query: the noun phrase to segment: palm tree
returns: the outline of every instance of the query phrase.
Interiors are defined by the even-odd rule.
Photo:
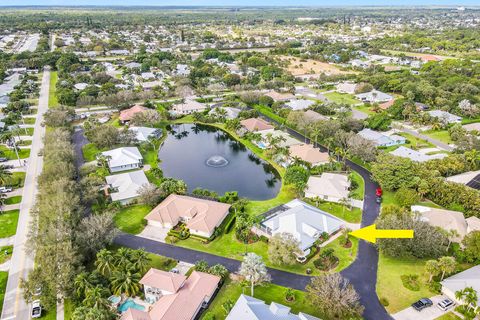
[[[448,244],[446,250],[448,252],[450,246],[454,239],[458,238],[460,235],[457,230],[453,229],[449,229],[451,230],[446,231],[446,235],[448,239]]]
[[[12,172],[9,170],[12,169],[12,166],[6,165],[0,165],[0,184],[4,185],[8,183],[9,182],[12,175]]]
[[[95,266],[98,272],[103,275],[107,276],[111,275],[115,268],[115,259],[111,252],[106,249],[102,249],[97,253],[96,257]]]
[[[437,260],[428,260],[425,265],[425,270],[429,275],[429,283],[432,281],[433,277],[439,274],[440,272],[439,264]]]
[[[133,272],[130,270],[117,270],[112,274],[111,281],[111,289],[113,294],[122,296],[125,295],[129,297],[135,296],[140,290],[140,274]]]
[[[134,268],[136,270],[142,274],[146,272],[149,268],[151,260],[148,253],[142,248],[143,249],[136,250],[133,252],[132,257],[131,257],[133,261],[132,265]]]
[[[448,256],[443,256],[445,257],[441,257],[438,261],[441,272],[442,272],[441,281],[444,279],[445,274],[453,273],[451,272],[455,271],[455,269],[457,264],[455,260],[455,258]]]
[[[128,266],[130,266],[132,262],[132,250],[123,247],[119,249],[115,253],[114,257],[115,265],[118,269],[128,269]]]
[[[87,272],[81,272],[75,277],[74,282],[75,290],[78,297],[84,296],[85,295],[87,290],[93,287],[91,280],[90,274]]]
[[[108,290],[105,288],[101,286],[96,286],[92,288],[87,288],[86,292],[85,293],[85,298],[83,301],[83,305],[84,305],[91,308],[102,309],[110,307],[110,303],[106,298],[109,294]]]
[[[20,166],[22,165],[18,152],[18,149],[17,144],[13,136],[13,133],[10,131],[6,131],[0,134],[0,142],[8,145],[13,147],[14,150],[18,161]]]

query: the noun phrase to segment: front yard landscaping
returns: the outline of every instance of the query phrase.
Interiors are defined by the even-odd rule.
[[[10,197],[5,199],[5,203],[6,205],[17,204],[21,202],[22,198],[22,196],[12,196],[14,197]]]
[[[141,232],[144,228],[146,224],[144,217],[150,212],[152,208],[146,205],[132,205],[130,206],[124,207],[115,215],[114,220],[116,225],[121,231],[133,234],[137,234]]]
[[[452,144],[453,142],[450,137],[448,130],[428,130],[421,133],[427,136],[440,141],[446,144]]]
[[[19,188],[23,187],[25,179],[26,173],[24,172],[13,172],[11,176],[7,178],[5,183],[4,184],[0,184],[2,186],[9,186],[17,188]]]
[[[9,210],[11,211],[7,211],[0,213],[0,238],[5,238],[10,237],[16,234],[17,225],[18,221],[19,214],[19,210]]]
[[[6,158],[10,160],[16,160],[17,158],[17,154],[16,156],[15,150],[3,145],[0,145],[0,154],[1,154]],[[28,158],[30,155],[30,149],[21,148],[17,149],[18,153],[18,156],[22,159]]]
[[[4,263],[10,259],[13,251],[13,246],[3,246],[5,247],[0,247],[0,265]]]

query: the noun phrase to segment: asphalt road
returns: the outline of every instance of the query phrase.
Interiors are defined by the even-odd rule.
[[[29,271],[33,269],[34,262],[32,257],[26,254],[25,247],[27,236],[30,226],[31,218],[30,211],[33,206],[37,192],[37,179],[41,172],[43,164],[43,158],[38,156],[38,152],[43,148],[43,137],[45,133],[45,128],[40,125],[44,114],[48,108],[48,101],[50,78],[50,71],[44,70],[40,92],[37,119],[32,140],[30,157],[27,162],[26,175],[23,190],[17,229],[15,237],[13,253],[11,258],[11,262],[1,318],[2,320],[13,319],[17,319],[22,320],[30,318],[30,306],[24,301],[21,290],[19,287],[20,279],[27,277]]]

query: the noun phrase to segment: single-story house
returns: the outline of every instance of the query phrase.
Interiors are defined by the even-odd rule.
[[[183,76],[188,76],[190,74],[190,70],[188,65],[184,64],[177,64],[175,73],[178,75]]]
[[[433,226],[446,230],[455,230],[459,235],[452,240],[456,242],[461,242],[464,237],[469,233],[473,231],[480,231],[480,221],[477,217],[465,218],[462,212],[415,205],[411,207],[411,211],[417,213],[419,221],[424,221]]]
[[[321,320],[317,318],[301,312],[298,315],[291,313],[291,308],[274,302],[267,306],[264,301],[243,294],[242,293],[226,318],[226,320],[281,320]]]
[[[274,126],[270,124],[266,121],[260,118],[251,118],[240,121],[240,123],[244,129],[245,128],[247,131],[254,132],[270,131],[273,132],[274,130]]]
[[[310,107],[315,104],[315,102],[311,100],[305,99],[295,99],[291,100],[285,104],[287,107],[295,111],[298,110],[304,110]]]
[[[207,106],[203,103],[197,102],[196,100],[192,99],[186,99],[185,102],[178,104],[172,106],[171,113],[177,115],[185,115],[190,114],[194,112],[202,112],[206,110]]]
[[[311,110],[306,110],[303,115],[306,120],[310,122],[315,122],[319,121],[328,120],[330,119],[326,116],[322,115],[319,113],[315,111]]]
[[[285,141],[281,141],[278,145],[281,147],[288,147],[299,144],[303,144],[300,141],[292,137],[292,136],[285,132],[278,130],[272,131],[274,132],[264,131],[260,132],[262,139],[257,144],[260,148],[264,149],[268,147],[269,147],[267,140],[267,137],[270,133],[274,138],[278,137],[282,137],[286,140]]]
[[[372,90],[372,91],[364,93],[357,94],[355,95],[357,99],[361,100],[363,102],[376,103],[380,103],[392,100],[395,99],[390,95],[377,90]]]
[[[216,107],[212,106],[212,108],[209,112],[209,115],[212,115],[216,113],[218,108],[219,109],[224,110],[226,119],[236,119],[241,111],[241,109],[232,107],[226,107],[220,106]]]
[[[390,154],[401,157],[406,158],[408,158],[413,161],[421,162],[425,162],[431,160],[437,159],[441,159],[447,156],[447,154],[440,153],[438,154],[428,155],[404,146],[400,146],[400,147],[390,153]]]
[[[338,202],[342,199],[349,199],[349,189],[351,184],[349,180],[347,175],[343,174],[323,172],[320,176],[310,176],[307,183],[307,187],[305,193],[305,197],[309,198],[313,198],[318,197],[324,200],[334,202]]]
[[[300,249],[305,253],[301,256],[306,256],[317,239],[325,232],[331,234],[341,229],[345,224],[345,222],[332,215],[306,203],[298,199],[295,199],[273,210],[274,214],[266,215],[265,219],[256,227],[252,228],[252,231],[258,234],[270,237],[276,234],[285,232],[293,235],[300,243]]]
[[[123,147],[103,152],[100,155],[106,159],[111,173],[118,172],[130,170],[142,167],[143,165],[143,157],[137,147]]]
[[[139,69],[141,68],[141,64],[136,62],[132,62],[125,64],[125,67],[128,69]]]
[[[180,222],[184,222],[190,233],[209,238],[229,213],[230,205],[218,202],[181,195],[171,194],[148,214],[145,218],[149,225],[164,228],[171,228],[175,226]]]
[[[462,119],[461,117],[455,115],[445,111],[441,110],[430,110],[432,111],[428,111],[428,113],[432,118],[436,118],[440,121],[444,123],[450,124],[455,123],[461,123]]]
[[[130,126],[128,130],[135,133],[136,139],[137,141],[142,142],[148,141],[149,138],[152,137],[158,138],[161,134],[162,133],[161,129],[157,128],[143,127]]]
[[[296,97],[292,94],[287,92],[288,93],[280,93],[276,91],[271,91],[263,95],[270,97],[275,101],[287,101],[295,98]]]
[[[87,83],[76,83],[74,86],[74,87],[76,90],[80,90],[80,91],[85,89],[90,85]]]
[[[294,145],[289,147],[290,155],[291,160],[296,157],[304,161],[309,163],[313,166],[321,165],[324,164],[329,163],[330,159],[328,152],[322,152],[318,149],[309,144],[301,144]]]
[[[480,123],[478,122],[474,123],[472,123],[464,125],[463,126],[464,129],[470,132],[471,131],[476,131],[480,132]]]
[[[120,111],[119,119],[121,123],[125,123],[130,121],[133,118],[134,114],[139,113],[146,112],[144,111],[148,110],[147,108],[140,105],[134,105],[133,107]]]
[[[480,265],[478,265],[471,268],[447,278],[440,282],[442,286],[441,292],[448,297],[454,301],[458,304],[464,304],[464,302],[456,298],[455,293],[464,289],[467,287],[472,287],[476,292],[480,293]],[[480,294],[478,296],[477,305],[480,305]]]
[[[390,100],[380,104],[379,107],[380,109],[385,110],[389,109],[395,102],[395,100],[393,99],[391,100]]]
[[[398,135],[394,135],[388,136],[380,132],[375,131],[367,128],[366,128],[357,133],[363,138],[372,142],[378,147],[384,147],[393,146],[406,143],[406,138]]]
[[[218,276],[197,271],[193,271],[188,278],[179,274],[165,275],[169,273],[159,270],[152,269],[142,278],[141,282],[144,286],[145,296],[151,298],[155,299],[148,311],[143,311],[130,308],[122,314],[120,320],[192,320],[196,318],[202,308],[208,304],[214,295],[221,280]]]
[[[474,189],[480,190],[480,170],[476,170],[478,171],[473,171],[467,172],[452,176],[446,178],[447,181],[463,184],[468,186]]]
[[[135,171],[119,174],[108,176],[105,178],[109,188],[106,191],[113,201],[119,201],[121,204],[126,205],[139,196],[139,189],[144,185],[148,184],[149,182],[142,169]]]
[[[337,84],[336,88],[339,93],[354,94],[357,84],[350,82],[340,82],[342,83]]]

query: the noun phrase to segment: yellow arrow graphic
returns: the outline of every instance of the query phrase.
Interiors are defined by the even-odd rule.
[[[376,229],[376,225],[374,224],[348,233],[353,236],[370,242],[375,243],[378,238],[414,238],[414,230],[380,230]]]

